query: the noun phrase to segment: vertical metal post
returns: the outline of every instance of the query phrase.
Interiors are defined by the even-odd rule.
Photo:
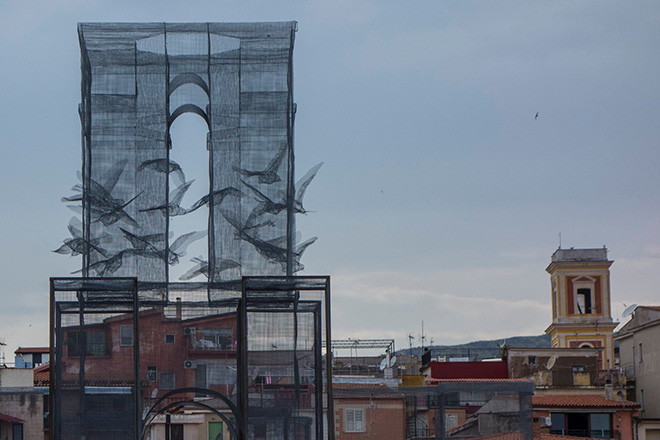
[[[80,408],[79,412],[80,416],[80,423],[81,435],[86,436],[86,433],[84,429],[86,417],[85,385],[85,374],[86,352],[87,347],[85,329],[85,321],[84,317],[85,311],[84,291],[78,291],[77,295],[79,303],[79,330],[78,335],[79,351],[79,386],[80,390],[79,401]]]
[[[167,25],[163,23],[164,54],[165,70],[165,93],[166,97],[165,102],[166,123],[165,138],[166,159],[169,167],[171,142],[170,131],[171,122],[170,117],[170,72],[167,42]],[[166,300],[169,301],[169,260],[170,252],[169,235],[170,227],[169,204],[169,173],[165,173],[165,195],[167,208],[165,218],[165,257],[164,261],[165,269],[165,282]]]
[[[314,364],[315,370],[315,384],[316,428],[316,438],[319,440],[323,439],[323,391],[322,368],[322,357],[321,344],[315,343],[315,360]],[[315,334],[315,341],[319,342],[323,340],[322,338],[321,309],[320,303],[319,301],[314,310]]]
[[[168,414],[166,414],[165,433],[165,440],[170,440],[171,436],[171,416],[168,412]]]
[[[207,21],[207,79],[208,95],[207,122],[209,131],[207,137],[208,161],[209,191],[208,215],[207,238],[207,254],[209,265],[208,282],[216,282],[215,230],[214,198],[213,194],[214,190],[214,158],[213,154],[214,150],[213,141],[213,112],[211,70],[211,48],[210,25]],[[209,283],[207,286],[207,295],[209,302],[211,299],[211,288]]]
[[[49,418],[48,422],[49,426],[49,440],[54,438],[54,406],[54,394],[55,374],[55,370],[58,366],[60,360],[55,361],[55,334],[54,330],[56,325],[55,309],[55,305],[54,282],[52,276],[49,281],[50,298],[49,311],[50,318],[49,321],[49,359],[50,363],[49,374],[49,394],[48,398],[49,404]]]
[[[247,303],[246,278],[242,276],[242,297],[238,305],[238,327],[239,331],[238,350],[239,348],[238,359],[239,362],[237,374],[237,381],[239,388],[238,396],[239,398],[239,404],[242,420],[242,425],[239,431],[240,440],[247,438],[248,422],[248,386],[247,382],[248,374],[248,358],[247,353],[248,349],[247,318]]]
[[[445,416],[445,394],[438,385],[438,394],[436,395],[437,403],[437,413],[435,423],[436,433],[435,438],[441,440],[445,440],[446,435]]]
[[[331,327],[331,314],[330,291],[330,277],[325,277],[325,310],[326,354],[327,400],[327,416],[328,436],[330,440],[334,440],[335,436],[334,417],[334,406],[332,380],[332,374]]]
[[[287,216],[287,243],[286,260],[287,258],[286,273],[287,276],[292,276],[294,272],[296,260],[294,253],[295,243],[295,185],[294,176],[295,172],[294,167],[293,121],[293,50],[295,31],[292,28],[290,37],[289,56],[287,74],[287,87],[288,91],[287,104],[287,186],[286,192]]]
[[[141,417],[141,392],[140,369],[140,348],[139,313],[138,290],[138,283],[137,278],[133,278],[133,355],[134,359],[135,401],[135,434],[136,438],[140,435],[142,422]]]

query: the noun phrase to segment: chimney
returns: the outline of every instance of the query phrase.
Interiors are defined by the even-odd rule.
[[[608,400],[613,400],[613,386],[610,380],[608,379],[605,385],[605,398]]]
[[[181,321],[182,317],[182,312],[181,297],[177,297],[176,300],[176,319],[179,321]]]

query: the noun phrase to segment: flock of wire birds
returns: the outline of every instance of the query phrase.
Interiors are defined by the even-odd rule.
[[[75,216],[69,222],[68,229],[71,237],[64,240],[62,245],[52,252],[69,256],[88,255],[88,271],[100,277],[113,276],[122,266],[125,257],[132,256],[161,260],[170,265],[178,265],[190,244],[207,236],[207,231],[193,231],[181,235],[171,242],[172,232],[139,235],[140,225],[128,211],[144,191],[127,200],[113,196],[113,192],[126,168],[128,160],[121,160],[108,169],[99,180],[89,179],[86,189],[81,182],[73,187],[74,195],[61,198],[75,212],[82,213],[82,203],[89,209],[90,223],[101,223],[107,230],[94,237],[84,238],[81,220]],[[194,180],[187,181],[180,165],[167,158],[143,161],[136,169],[136,173],[155,172],[168,175],[176,186],[164,204],[136,210],[140,212],[159,212],[165,217],[185,216],[205,206],[209,208],[220,205],[229,197],[241,198],[252,197],[256,204],[244,220],[228,209],[220,209],[221,214],[233,229],[237,238],[251,244],[258,253],[269,261],[281,264],[286,271],[287,261],[288,237],[262,238],[262,229],[275,225],[275,217],[290,206],[296,214],[304,214],[308,212],[303,205],[304,194],[324,162],[314,165],[295,185],[295,195],[291,201],[283,190],[274,191],[273,196],[267,195],[268,191],[260,187],[282,181],[278,171],[288,151],[288,146],[285,142],[276,155],[263,170],[250,170],[237,167],[232,167],[241,177],[243,188],[227,187],[205,195],[187,208],[182,205],[184,197]],[[214,275],[209,273],[210,265],[208,260],[201,256],[190,259],[194,265],[178,279],[188,281],[200,276],[217,281],[222,280],[221,273],[242,266],[239,262],[228,259],[215,259]],[[305,268],[300,262],[303,253],[318,237],[313,237],[301,243],[299,231],[295,238],[293,273]],[[123,241],[120,251],[109,252],[106,248],[119,236]],[[105,232],[111,227],[116,234]]]

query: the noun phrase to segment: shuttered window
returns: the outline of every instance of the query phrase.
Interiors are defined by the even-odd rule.
[[[364,409],[345,409],[344,412],[345,417],[344,432],[365,432],[364,415]]]

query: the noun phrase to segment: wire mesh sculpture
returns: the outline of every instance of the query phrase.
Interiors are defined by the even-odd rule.
[[[184,24],[80,24],[82,87],[80,110],[83,140],[83,166],[80,184],[74,186],[75,195],[63,198],[64,202],[82,204],[72,209],[82,212],[82,233],[70,239],[56,252],[83,255],[82,276],[134,276],[167,284],[170,280],[169,267],[180,262],[175,242],[170,242],[172,217],[185,216],[206,207],[208,214],[206,269],[194,275],[207,275],[210,282],[235,281],[246,275],[291,275],[303,268],[299,256],[314,240],[295,246],[295,214],[306,213],[301,199],[322,163],[314,167],[294,184],[293,126],[295,113],[292,78],[292,54],[296,23],[281,23],[225,24],[212,23]],[[185,112],[201,116],[207,127],[209,186],[207,194],[192,203],[186,201],[186,194],[195,181],[187,180],[183,168],[171,158],[171,151],[182,147],[171,143],[170,129],[175,120]],[[238,263],[227,273],[226,260]]]
[[[321,357],[323,341],[329,341],[329,277],[293,277],[302,267],[301,256],[317,237],[302,241],[295,227],[295,215],[306,212],[301,201],[320,164],[294,183],[292,54],[296,23],[211,23],[79,24],[82,79],[80,113],[82,128],[83,168],[72,195],[61,199],[83,217],[69,222],[70,235],[54,253],[82,257],[81,278],[51,278],[51,431],[54,439],[137,439],[149,435],[178,437],[174,420],[193,408],[201,408],[207,423],[223,423],[217,434],[234,439],[261,438],[260,430],[265,427],[268,438],[321,440],[332,436],[332,403],[323,387],[331,384],[328,360]],[[201,117],[207,129],[208,185],[202,196],[190,197],[194,182],[171,156],[171,151],[183,147],[172,142],[171,125],[185,112]],[[207,228],[174,233],[171,223],[207,210]],[[206,238],[208,254],[186,259],[187,251]],[[170,267],[183,262],[188,266],[177,282],[171,276]]]

